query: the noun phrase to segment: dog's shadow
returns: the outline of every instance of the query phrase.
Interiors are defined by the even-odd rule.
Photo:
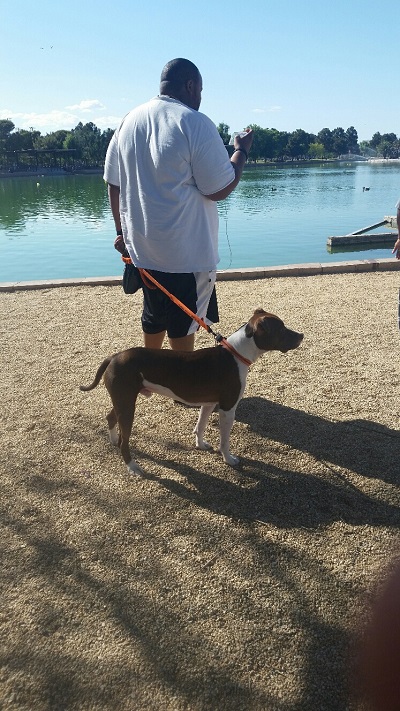
[[[236,420],[245,424],[262,439],[262,460],[241,458],[241,467],[237,470],[227,469],[227,477],[223,478],[169,459],[163,461],[164,466],[174,470],[189,483],[190,487],[175,479],[148,476],[156,479],[173,493],[211,511],[240,520],[257,521],[285,528],[301,527],[314,528],[339,520],[355,525],[390,525],[400,528],[400,493],[397,489],[400,479],[398,461],[400,433],[373,422],[358,420],[334,422],[260,398],[256,397],[242,400],[237,409]],[[291,467],[285,468],[280,457],[278,467],[274,443],[284,444],[310,458],[306,470],[297,470],[290,457]],[[380,488],[379,482],[373,488],[358,485],[358,476],[383,482],[391,485],[391,502],[386,501],[373,491]],[[143,455],[152,461],[152,455]]]
[[[260,436],[285,444],[293,448],[312,455],[315,459],[325,461],[344,469],[348,469],[364,477],[382,480],[395,485],[400,484],[399,452],[400,432],[368,420],[332,421],[258,397],[241,400],[236,413],[236,421],[248,424],[252,430]]]

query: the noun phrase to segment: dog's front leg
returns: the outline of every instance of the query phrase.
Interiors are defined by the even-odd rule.
[[[232,467],[236,467],[239,463],[239,458],[232,455],[229,449],[229,439],[235,416],[236,406],[230,410],[225,411],[220,408],[219,412],[220,428],[220,445],[219,450],[223,457],[224,461]]]
[[[210,403],[212,404],[203,405],[200,410],[199,417],[195,427],[193,431],[196,437],[196,448],[202,450],[208,450],[212,449],[211,445],[203,439],[204,434],[207,424],[209,418],[213,410],[216,403]]]

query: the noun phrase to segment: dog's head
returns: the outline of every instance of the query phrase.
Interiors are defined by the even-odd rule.
[[[284,323],[279,317],[267,312],[260,308],[255,310],[253,315],[245,327],[245,333],[248,338],[253,338],[256,345],[260,350],[267,351],[277,350],[284,353],[299,346],[304,338],[303,334],[296,332],[285,327]]]

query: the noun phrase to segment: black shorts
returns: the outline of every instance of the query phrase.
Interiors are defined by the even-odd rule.
[[[219,322],[217,299],[215,289],[216,272],[178,273],[166,273],[153,270],[147,270],[163,286],[193,312],[209,324]],[[143,284],[143,291],[144,303],[142,317],[142,328],[145,333],[154,334],[166,331],[169,338],[181,338],[196,332],[199,327],[198,323],[189,316],[179,307],[172,302],[168,296],[158,288],[152,289]]]

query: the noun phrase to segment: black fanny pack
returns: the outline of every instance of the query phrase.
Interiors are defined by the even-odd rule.
[[[125,262],[125,265],[123,274],[122,283],[123,289],[126,294],[133,294],[137,292],[142,287],[143,283],[138,268],[131,262]]]
[[[120,229],[114,242],[114,248],[122,255],[121,257],[125,265],[124,268],[122,282],[123,289],[126,294],[135,294],[142,286],[142,280],[138,268],[133,264],[126,248],[122,233]]]

